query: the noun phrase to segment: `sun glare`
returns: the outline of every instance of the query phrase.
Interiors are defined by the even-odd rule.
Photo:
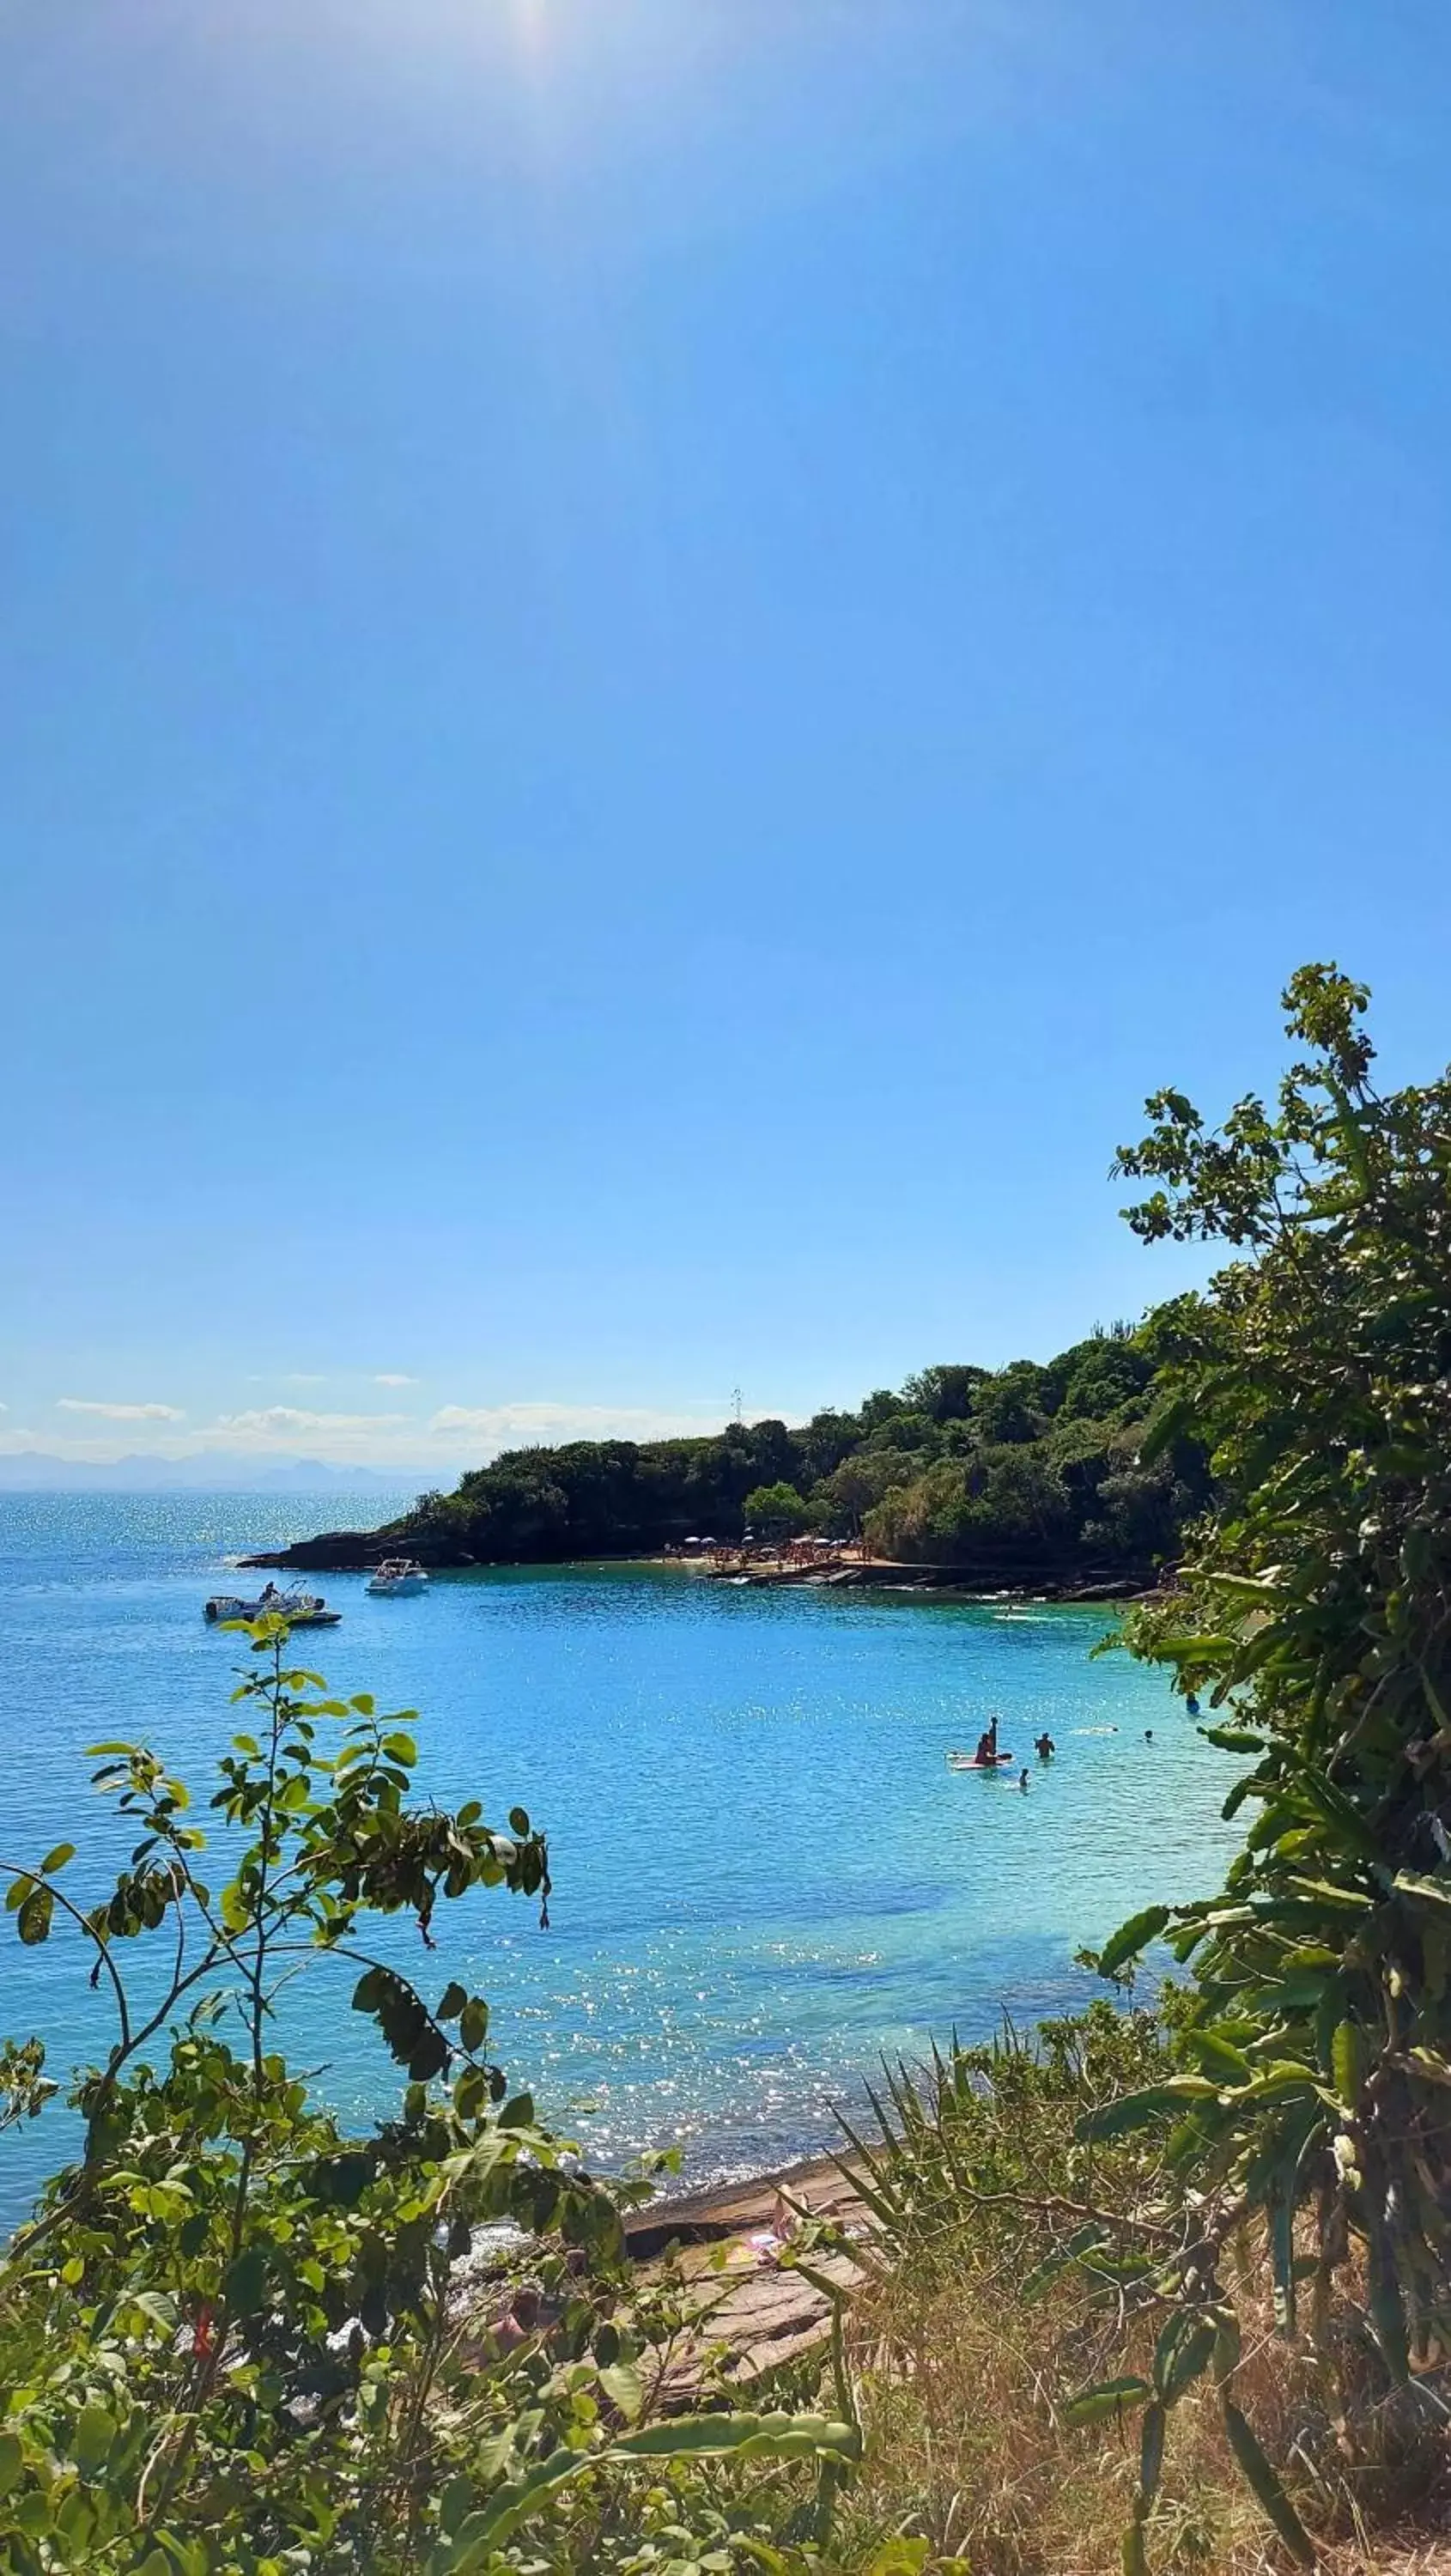
[[[549,31],[549,0],[505,0],[505,12],[518,53],[526,63],[537,63],[545,52]]]

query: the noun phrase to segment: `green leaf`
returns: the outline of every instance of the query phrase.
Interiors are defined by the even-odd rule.
[[[1276,2060],[1236,2096],[1238,2102],[1248,2106],[1303,2092],[1313,2093],[1322,2089],[1315,2068],[1298,2061]]]
[[[1451,1876],[1443,1878],[1403,1871],[1396,1874],[1393,1884],[1395,1891],[1418,1901],[1430,1903],[1438,1907],[1451,1909]]]
[[[451,2538],[457,2534],[472,2503],[473,2495],[473,2481],[467,2476],[460,2473],[449,2478],[443,2487],[439,2503],[439,2520],[442,2531]]]
[[[481,1997],[473,1996],[462,2005],[459,2018],[459,2035],[462,2046],[471,2053],[476,2052],[483,2044],[487,2034],[489,2017],[487,2004]]]
[[[598,2455],[560,2448],[532,2465],[523,2478],[500,2486],[481,2509],[467,2515],[452,2538],[435,2550],[429,2563],[429,2576],[471,2576],[485,2565],[497,2549],[552,2493],[593,2465]]]
[[[1200,1579],[1235,1598],[1257,1606],[1286,1603],[1292,1598],[1286,1587],[1262,1577],[1252,1577],[1204,1567]]]
[[[1170,2348],[1166,2349],[1169,2328],[1161,2338],[1155,2361],[1155,2382],[1166,2405],[1173,2405],[1209,2365],[1215,2351],[1218,2329],[1212,2320],[1201,2317],[1196,2320],[1173,2320],[1181,2329]]]
[[[1325,1880],[1294,1874],[1290,1880],[1290,1886],[1299,1896],[1316,1901],[1337,1911],[1363,1913],[1371,1911],[1374,1901],[1371,1896],[1352,1887]],[[1451,1902],[1451,1890],[1447,1899]]]
[[[22,2447],[18,2436],[10,2432],[0,2433],[0,2496],[8,2494],[19,2481],[23,2465]]]
[[[1400,2386],[1405,2386],[1409,2373],[1408,2336],[1404,2304],[1391,2255],[1383,2243],[1373,2240],[1370,2255],[1368,2304],[1377,2342],[1393,2379]]]
[[[1104,2105],[1079,2120],[1074,2136],[1081,2142],[1104,2142],[1128,2133],[1182,2108],[1182,2096],[1165,2084],[1147,2088]],[[1206,2084],[1205,2091],[1212,2094],[1215,2088]]]
[[[1077,2428],[1091,2425],[1118,2416],[1151,2400],[1153,2392],[1148,2382],[1134,2374],[1095,2384],[1081,2391],[1066,2403],[1061,2411],[1062,2421],[1066,2426]]]
[[[384,1737],[382,1750],[390,1759],[406,1767],[410,1767],[417,1763],[417,1747],[413,1737],[400,1731]]]
[[[17,1929],[21,1942],[29,1947],[39,1945],[48,1938],[53,1918],[53,1897],[48,1887],[33,1883],[17,1912]]]
[[[62,1842],[54,1847],[41,1862],[41,1872],[47,1876],[61,1869],[75,1855],[75,1846],[68,1842]]]
[[[1167,2417],[1164,2402],[1155,2398],[1146,2407],[1142,2424],[1139,2485],[1141,2497],[1145,2505],[1151,2503],[1157,2491],[1162,2468]]]
[[[1098,1971],[1101,1976],[1110,1977],[1128,1960],[1138,1955],[1148,1944],[1162,1933],[1171,1919],[1171,1908],[1161,1904],[1148,1907],[1133,1916],[1115,1931],[1099,1956]]]
[[[627,2420],[633,2422],[640,2412],[643,2401],[643,2384],[639,2369],[631,2363],[614,2363],[600,2371],[600,2385],[611,2402]]]
[[[96,2475],[108,2457],[117,2429],[114,2418],[101,2405],[89,2404],[81,2409],[70,2437],[69,2452],[84,2477]]]
[[[1180,2034],[1181,2045],[1197,2059],[1205,2072],[1234,2082],[1248,2082],[1254,2073],[1252,2062],[1245,2053],[1213,2028],[1188,2026]]]
[[[443,2071],[449,2060],[449,2045],[443,2033],[435,2027],[425,2024],[410,2051],[407,2062],[409,2075],[416,2082],[427,2083]]]
[[[242,2318],[256,2313],[262,2303],[266,2288],[268,2266],[266,2249],[255,2242],[241,2251],[230,2265],[224,2278],[223,2293],[232,2315]]]
[[[1142,1433],[1139,1445],[1139,1459],[1145,1465],[1153,1463],[1179,1437],[1189,1431],[1195,1417],[1195,1405],[1190,1397],[1181,1394],[1159,1407],[1151,1416]]]
[[[1281,2191],[1272,2202],[1269,2219],[1269,2233],[1273,2286],[1273,2304],[1277,2330],[1286,2336],[1294,2333],[1296,2321],[1296,2292],[1294,2238],[1294,2204],[1288,2191]]]
[[[450,1982],[446,1987],[443,1995],[436,2009],[436,2020],[447,2022],[457,2019],[463,2011],[468,1999],[466,1988],[456,1982]]]
[[[1359,2099],[1364,2059],[1363,2035],[1354,2020],[1344,2019],[1336,2026],[1332,2042],[1332,2063],[1336,2092],[1341,2105],[1348,2112],[1354,2112]]]
[[[1056,2249],[1031,2270],[1019,2283],[1018,2296],[1023,2303],[1032,2304],[1076,2262],[1092,2263],[1093,2255],[1110,2247],[1111,2241],[1098,2223],[1090,2223],[1077,2231],[1067,2244]]]
[[[1242,2473],[1276,2532],[1300,2564],[1312,2570],[1316,2565],[1316,2552],[1277,2475],[1240,2409],[1226,2396],[1221,2400],[1227,2435]]]
[[[607,2460],[701,2457],[782,2458],[824,2456],[855,2460],[861,2453],[861,2434],[856,2427],[838,2420],[782,2413],[763,2416],[710,2414],[672,2418],[618,2438],[602,2456]]]

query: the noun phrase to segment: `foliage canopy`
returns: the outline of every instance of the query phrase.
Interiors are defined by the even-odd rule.
[[[198,1823],[187,1786],[142,1744],[99,1744],[95,1780],[136,1840],[109,1893],[72,1894],[74,1848],[62,1842],[34,1864],[0,1861],[11,1925],[25,1945],[71,1936],[111,2014],[110,2046],[74,2089],[81,2144],[0,2258],[0,2564],[22,2576],[71,2567],[113,2576],[267,2576],[321,2567],[450,2576],[514,2566],[513,2534],[551,2524],[562,2565],[640,2563],[629,2534],[660,2515],[646,2500],[621,2522],[613,2503],[621,2481],[666,2477],[679,2457],[819,2462],[823,2479],[856,2453],[856,2429],[841,2419],[731,2413],[690,2428],[651,2419],[652,2378],[674,2322],[666,2302],[626,2294],[620,2207],[645,2186],[602,2189],[490,2056],[487,2000],[452,1981],[435,1995],[404,1971],[387,1919],[410,1920],[426,1961],[436,1907],[494,1888],[547,1900],[547,1848],[522,1809],[495,1829],[473,1800],[448,1813],[409,1794],[417,1750],[413,1712],[381,1716],[368,1695],[336,1701],[316,1674],[289,1665],[286,1622],[273,1618],[248,1632],[262,1659],[235,1692],[246,1723],[220,1761],[208,1826]],[[281,2054],[277,2012],[297,1973],[347,1974],[354,2011],[372,2025],[398,2069],[402,2098],[370,2131],[347,2133]],[[54,2089],[37,2039],[0,2047],[0,2129],[42,2115]],[[463,2297],[464,2268],[483,2231],[520,2230],[530,2273],[527,2293],[485,2276]]]
[[[390,1535],[446,1561],[504,1562],[650,1552],[694,1538],[736,1542],[748,1526],[769,1538],[810,1530],[837,1537],[864,1535],[881,1556],[958,1568],[997,1580],[1098,1573],[1145,1578],[1177,1549],[1180,1528],[1206,1494],[1202,1458],[1189,1439],[1171,1443],[1150,1463],[1138,1454],[1153,1395],[1154,1362],[1140,1336],[1119,1329],[1095,1333],[1045,1365],[1020,1360],[995,1373],[965,1364],[936,1366],[908,1379],[899,1393],[877,1389],[855,1413],[831,1409],[794,1428],[776,1419],[729,1426],[718,1436],[652,1442],[587,1442],[510,1452],[463,1478],[453,1495],[428,1495]]]
[[[1167,2169],[1195,2227],[1172,2287],[1202,2369],[1226,2334],[1221,2270],[1231,2245],[1262,2229],[1283,2333],[1303,2336],[1347,2392],[1373,2355],[1380,2390],[1444,2411],[1440,2385],[1451,2357],[1451,1399],[1451,1079],[1380,1093],[1363,1023],[1368,995],[1332,966],[1306,967],[1285,993],[1289,1033],[1300,1049],[1272,1107],[1246,1097],[1213,1133],[1181,1092],[1158,1094],[1149,1135],[1119,1155],[1119,1169],[1153,1185],[1128,1218],[1145,1240],[1219,1238],[1244,1256],[1153,1319],[1161,1401],[1146,1448],[1189,1434],[1210,1454],[1216,1503],[1191,1539],[1179,1591],[1132,1622],[1131,1642],[1223,1713],[1208,1733],[1252,1764],[1228,1802],[1257,1810],[1222,1893],[1195,1905],[1152,1908],[1115,1938],[1103,1964],[1119,1971],[1160,1933],[1196,1975],[1177,2076],[1099,2114],[1094,2134],[1117,2135],[1176,2110]],[[1290,2547],[1306,2553],[1246,2426],[1232,2427],[1237,2452]]]

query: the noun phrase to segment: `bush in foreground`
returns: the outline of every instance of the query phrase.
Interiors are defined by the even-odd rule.
[[[623,2260],[620,2198],[587,2176],[489,2054],[487,2001],[452,1981],[434,1997],[400,1969],[379,1919],[410,1919],[426,1953],[437,1906],[494,1888],[548,1902],[547,1848],[521,1809],[495,1829],[472,1801],[450,1814],[412,1799],[413,1715],[379,1716],[368,1696],[331,1700],[319,1676],[289,1667],[284,1621],[251,1630],[261,1660],[235,1694],[249,1723],[222,1758],[212,1804],[222,1859],[215,1878],[186,1787],[144,1746],[98,1745],[97,1787],[115,1800],[135,1844],[112,1889],[96,1902],[72,1892],[74,1851],[62,1842],[35,1864],[0,1861],[21,1942],[73,1936],[112,2022],[109,2049],[74,2089],[82,2143],[0,2260],[0,2563],[24,2576],[82,2567],[99,2576],[271,2576],[308,2568],[459,2576],[515,2565],[658,2565],[648,2530],[669,2523],[680,2461],[803,2462],[817,2469],[823,2531],[837,2465],[859,2446],[844,2421],[721,2412],[683,2424],[655,2419],[653,2396],[680,2318],[668,2291],[633,2296]],[[371,2023],[400,2072],[397,2108],[365,2135],[346,2133],[280,2053],[276,2017],[285,1986],[298,1972],[347,1974],[353,2009]],[[41,2116],[52,2091],[40,2042],[27,2038],[0,2055],[0,2126]],[[481,2228],[518,2230],[529,2280],[469,2284],[462,2268]],[[736,2546],[705,2469],[695,2522]]]

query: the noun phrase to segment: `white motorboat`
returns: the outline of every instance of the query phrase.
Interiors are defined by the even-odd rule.
[[[375,1595],[396,1596],[423,1592],[427,1587],[429,1578],[423,1566],[414,1560],[403,1558],[390,1558],[382,1561],[365,1587],[368,1593]]]
[[[212,1596],[204,1604],[204,1618],[211,1624],[239,1621],[254,1621],[273,1615],[285,1617],[293,1626],[317,1626],[338,1624],[342,1613],[328,1608],[322,1596],[295,1590],[283,1591],[269,1582],[261,1595],[254,1599],[231,1595]]]

